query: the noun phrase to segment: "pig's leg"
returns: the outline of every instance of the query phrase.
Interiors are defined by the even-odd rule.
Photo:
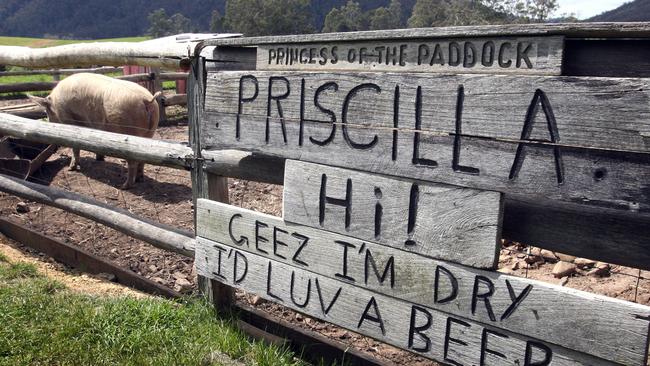
[[[138,163],[137,175],[135,180],[136,182],[140,182],[144,180],[144,163],[140,162],[141,163]]]
[[[96,154],[96,161],[103,161],[105,160],[105,156],[100,154]]]
[[[73,171],[78,169],[79,165],[80,155],[80,149],[76,148],[73,148],[73,156],[72,158],[69,166],[69,170]]]
[[[137,173],[138,167],[138,162],[134,161],[127,161],[128,168],[127,179],[125,183],[123,184],[122,189],[130,189],[134,185]]]

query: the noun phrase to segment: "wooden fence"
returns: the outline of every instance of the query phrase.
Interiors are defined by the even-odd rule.
[[[106,224],[162,248],[193,256],[202,288],[220,308],[232,307],[235,287],[302,312],[442,363],[483,365],[494,362],[525,365],[646,365],[650,307],[494,272],[502,237],[564,253],[649,270],[650,217],[648,132],[650,56],[650,23],[464,27],[203,41],[192,60],[188,87],[189,145],[129,137],[89,129],[44,123],[0,113],[0,134],[9,135],[192,171],[196,237],[174,231],[89,199],[1,176],[0,190],[67,210]],[[228,205],[227,177],[284,184],[284,218],[269,216]],[[212,57],[222,62],[206,66],[200,47],[214,47]]]

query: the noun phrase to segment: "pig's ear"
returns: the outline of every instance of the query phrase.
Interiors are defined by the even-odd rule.
[[[51,101],[49,97],[44,97],[46,98],[29,95],[27,95],[29,99],[33,102],[46,108],[50,107],[51,103]]]

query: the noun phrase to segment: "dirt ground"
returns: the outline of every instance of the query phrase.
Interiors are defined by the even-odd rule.
[[[189,172],[150,165],[145,165],[145,179],[130,190],[124,191],[118,189],[126,178],[126,164],[123,160],[109,157],[103,162],[96,161],[93,154],[81,151],[81,171],[68,171],[66,167],[70,160],[71,149],[61,148],[43,166],[31,181],[71,190],[128,210],[138,215],[193,232],[191,182]],[[183,292],[195,291],[195,275],[192,269],[192,260],[154,247],[93,222],[59,210],[0,193],[0,215],[70,244],[76,245],[159,283]],[[650,274],[645,271],[613,265],[590,263],[580,266],[571,274],[558,279],[551,273],[558,261],[557,256],[515,243],[504,242],[499,261],[499,271],[519,276],[531,278],[612,297],[650,305]],[[435,365],[433,362],[317,320],[311,319],[275,304],[265,303],[256,306],[298,325],[313,330],[386,361],[412,365]],[[282,197],[282,186],[229,179],[230,204],[281,217]],[[179,125],[160,127],[155,138],[187,142],[188,131],[182,110],[178,108],[179,117],[174,119]],[[239,294],[239,301],[249,301],[250,297]],[[26,103],[20,101],[0,101],[0,105],[11,103]],[[574,259],[559,255],[567,262]],[[595,271],[600,264],[602,270]]]
[[[41,253],[24,248],[14,241],[7,238],[0,234],[0,254],[4,255],[11,263],[20,263],[20,262],[33,264],[37,268],[38,272],[64,285],[71,290],[77,292],[90,295],[103,296],[127,296],[139,298],[151,297],[151,295],[114,283],[100,276],[91,276],[74,270],[57,262]]]

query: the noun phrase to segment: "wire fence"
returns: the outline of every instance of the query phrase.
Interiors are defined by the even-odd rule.
[[[119,188],[126,176],[126,161],[106,156],[106,161],[96,161],[94,153],[82,151],[80,171],[69,171],[67,166],[72,155],[71,148],[61,148],[29,179],[33,182],[65,189],[129,211],[133,214],[188,231],[194,231],[190,172],[146,164],[144,180],[130,190],[124,191]],[[179,289],[178,284],[194,283],[191,260],[156,248],[92,221],[72,215],[62,210],[43,205],[26,203],[14,197],[0,192],[0,212],[34,229],[64,241],[78,245],[96,254],[104,256],[156,281]],[[650,273],[642,270],[610,264],[549,251],[519,243],[503,240],[499,264],[500,272],[541,280],[645,304],[650,303]],[[229,190],[231,204],[281,217],[282,187],[236,179],[230,179]],[[164,140],[182,141],[187,139],[187,126],[159,127],[153,138]],[[19,144],[14,148],[23,150],[24,155],[34,155],[39,148],[26,144]]]

